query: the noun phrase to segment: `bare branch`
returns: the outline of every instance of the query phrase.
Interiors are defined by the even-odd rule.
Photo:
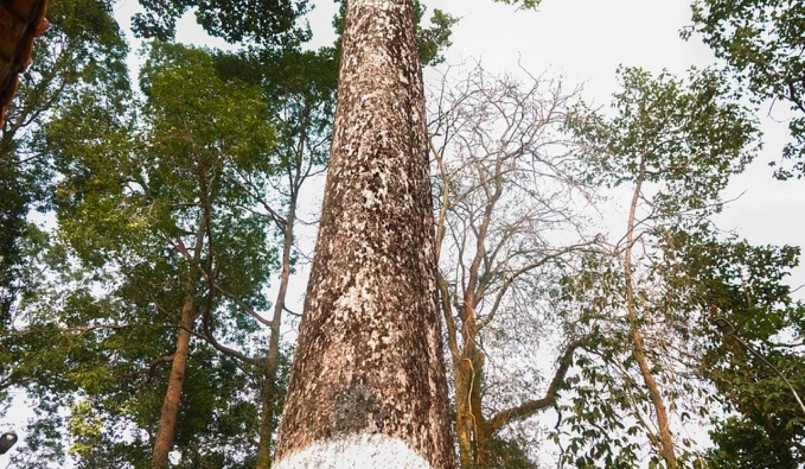
[[[545,394],[542,398],[527,401],[515,407],[499,412],[486,422],[490,432],[496,432],[512,421],[525,419],[533,415],[537,412],[548,407],[555,405],[557,395],[564,382],[568,371],[573,362],[573,355],[576,349],[583,347],[583,341],[574,341],[567,346],[564,352],[558,361],[558,367]]]

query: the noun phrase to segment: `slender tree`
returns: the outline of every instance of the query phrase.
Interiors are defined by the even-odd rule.
[[[601,282],[608,285],[611,297],[603,301],[590,301],[585,327],[601,327],[593,333],[605,337],[597,348],[603,362],[609,362],[617,355],[625,355],[622,365],[615,364],[628,385],[612,392],[622,397],[611,401],[630,409],[668,469],[678,467],[681,448],[673,429],[673,411],[677,406],[677,397],[683,395],[674,378],[675,369],[666,352],[668,344],[679,338],[671,330],[684,337],[687,324],[675,310],[661,307],[664,288],[654,269],[658,230],[669,225],[684,226],[699,222],[722,207],[719,195],[732,174],[740,172],[753,157],[757,147],[753,143],[757,130],[746,109],[734,100],[721,75],[712,71],[693,72],[686,82],[663,73],[656,77],[641,69],[625,68],[620,71],[624,90],[614,96],[613,107],[616,115],[611,119],[588,114],[579,120],[571,119],[570,124],[582,136],[590,157],[590,179],[613,187],[624,186],[631,188],[625,233],[612,250],[612,259],[601,266]],[[623,389],[635,388],[639,381],[646,395],[638,398],[624,394]],[[613,314],[608,325],[597,323],[603,316]],[[596,373],[584,377],[597,382]],[[595,449],[591,452],[598,457],[602,453]],[[591,433],[610,438],[595,430]],[[647,398],[650,406],[640,403]],[[623,424],[613,419],[614,426]],[[610,407],[602,413],[612,413]]]
[[[412,4],[407,0],[355,0],[347,3],[333,141],[320,229],[276,455],[275,467],[345,467],[356,462],[382,467],[454,467],[454,460],[436,302],[435,262],[422,81],[415,37]]]
[[[261,76],[268,99],[275,106],[276,158],[281,168],[276,177],[270,178],[269,183],[273,190],[262,191],[256,181],[241,177],[237,182],[252,193],[262,211],[276,226],[280,239],[280,275],[271,317],[268,325],[270,332],[268,345],[264,358],[261,389],[261,415],[260,434],[257,452],[256,469],[267,469],[270,465],[271,443],[281,408],[278,404],[286,383],[280,382],[281,348],[281,328],[284,313],[288,310],[286,303],[296,250],[295,242],[303,187],[308,180],[326,169],[328,145],[330,141],[337,75],[337,68],[333,49],[325,48],[317,52],[305,52],[287,51],[281,54],[267,54],[261,58]],[[281,196],[281,207],[274,207],[270,195]]]

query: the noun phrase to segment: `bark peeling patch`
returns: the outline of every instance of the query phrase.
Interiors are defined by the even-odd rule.
[[[291,469],[306,468],[329,469],[364,469],[384,468],[417,469],[431,469],[430,465],[401,439],[381,434],[361,433],[338,438],[321,440],[314,443],[274,464],[272,469]]]

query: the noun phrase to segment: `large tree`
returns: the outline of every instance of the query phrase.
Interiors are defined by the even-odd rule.
[[[121,113],[109,104],[104,93],[82,93],[45,126],[46,151],[55,158],[61,176],[54,197],[65,261],[48,263],[67,281],[44,288],[40,300],[24,309],[23,323],[2,339],[21,364],[15,374],[52,412],[82,393],[89,407],[76,408],[95,420],[135,428],[132,444],[111,445],[107,428],[99,438],[85,432],[86,426],[72,426],[78,442],[98,442],[90,451],[73,452],[83,460],[116,460],[141,466],[142,448],[154,445],[153,466],[164,467],[172,447],[179,449],[182,463],[223,467],[247,454],[243,447],[252,447],[245,435],[256,430],[248,416],[254,407],[249,366],[258,362],[224,345],[247,345],[258,329],[256,320],[237,303],[263,304],[261,291],[274,264],[274,250],[264,248],[269,222],[248,211],[253,199],[242,187],[226,182],[237,177],[264,177],[272,171],[273,128],[267,121],[267,107],[258,89],[235,79],[221,80],[209,52],[159,43],[154,46],[141,78],[147,101],[142,107],[132,100],[131,113]],[[71,270],[83,271],[83,285],[65,275]],[[43,341],[51,346],[35,350]]]
[[[590,196],[574,174],[579,161],[573,155],[570,137],[563,130],[563,123],[576,101],[574,90],[564,91],[561,81],[548,79],[545,75],[522,82],[511,76],[496,77],[476,67],[454,84],[447,78],[428,95],[432,112],[430,145],[436,169],[436,243],[440,261],[440,310],[446,325],[446,344],[452,364],[456,429],[460,461],[462,468],[531,467],[514,441],[507,441],[508,431],[517,423],[554,406],[580,340],[561,337],[555,372],[540,391],[534,387],[549,372],[530,357],[537,353],[553,358],[547,331],[553,329],[552,307],[546,293],[554,289],[564,265],[575,252],[593,247],[579,233],[581,217],[572,208],[575,195]]]
[[[734,100],[721,74],[710,71],[693,71],[687,80],[679,80],[664,72],[656,77],[641,69],[625,68],[620,71],[624,90],[614,95],[612,118],[584,112],[569,122],[580,136],[589,158],[589,179],[610,187],[625,187],[629,189],[625,231],[622,238],[611,246],[611,259],[589,263],[584,273],[573,280],[584,299],[577,325],[598,337],[595,353],[600,357],[587,363],[576,383],[598,386],[612,376],[620,375],[616,381],[607,381],[593,401],[589,392],[579,393],[574,412],[585,417],[591,428],[572,446],[592,448],[586,457],[590,462],[608,452],[597,447],[595,440],[609,440],[613,435],[599,430],[604,422],[614,428],[624,428],[622,412],[628,411],[635,422],[631,435],[644,432],[660,459],[671,469],[680,465],[680,438],[674,434],[674,410],[682,396],[689,395],[688,382],[674,378],[678,370],[667,351],[671,344],[684,344],[689,334],[689,318],[664,302],[671,293],[657,273],[657,266],[663,262],[657,253],[661,230],[668,226],[690,226],[719,211],[723,204],[719,197],[730,176],[741,171],[754,155],[757,130],[746,109]],[[629,454],[635,449],[631,442],[621,444]],[[605,391],[613,395],[609,400],[603,398]],[[614,411],[612,405],[621,406],[621,411]]]
[[[436,300],[435,262],[422,81],[415,36],[412,5],[408,0],[354,0],[347,3],[333,143],[320,229],[277,450],[277,468],[315,464],[319,467],[334,467],[359,462],[378,466],[453,467],[454,463]]]

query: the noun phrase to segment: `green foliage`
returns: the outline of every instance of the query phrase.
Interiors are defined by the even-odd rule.
[[[282,164],[292,168],[312,165],[319,167],[326,164],[329,154],[329,141],[335,109],[335,93],[337,88],[338,66],[334,48],[323,48],[318,51],[271,53],[263,53],[258,58],[260,66],[261,85],[267,101],[271,104],[274,125],[277,130],[277,155]],[[305,155],[297,154],[302,149]]]
[[[421,63],[425,65],[436,65],[444,62],[445,59],[441,52],[452,45],[450,38],[452,33],[451,28],[460,20],[439,9],[434,9],[433,14],[430,20],[431,27],[422,27],[422,20],[427,9],[417,1],[415,2],[416,14],[416,32],[418,40],[419,56]]]
[[[50,6],[48,16],[51,25],[44,37],[35,42],[35,61],[22,76],[22,83],[9,110],[7,123],[0,132],[0,325],[8,322],[13,304],[31,280],[22,277],[21,247],[32,228],[26,227],[26,217],[30,209],[46,197],[45,187],[49,174],[48,160],[44,158],[37,130],[47,116],[82,88],[90,86],[98,90],[105,89],[123,92],[128,88],[126,67],[124,61],[127,49],[121,33],[111,14],[111,4],[94,0],[66,0]]]
[[[514,469],[537,469],[539,466],[529,459],[524,447],[525,443],[514,439],[506,439],[499,436],[493,436],[488,443],[488,450],[489,460],[486,467]]]
[[[615,94],[612,106],[614,115],[611,119],[582,109],[568,123],[571,130],[582,137],[591,164],[584,169],[589,182],[611,187],[640,180],[656,185],[657,190],[652,202],[665,214],[707,209],[727,183],[730,175],[740,172],[753,157],[758,147],[754,143],[758,136],[756,123],[748,111],[734,100],[721,75],[709,70],[692,72],[687,81],[679,80],[665,72],[654,78],[649,72],[634,68],[620,68],[619,72],[624,90]]]
[[[0,328],[6,326],[11,318],[11,307],[16,298],[19,287],[17,283],[19,276],[19,266],[21,259],[19,243],[25,231],[25,218],[30,199],[23,175],[14,161],[4,161],[11,155],[4,153],[0,153]]]
[[[561,421],[550,437],[563,446],[562,460],[577,467],[635,467],[643,455],[641,447],[648,438],[646,429],[634,417],[633,402],[648,402],[647,392],[636,382],[638,378],[633,371],[635,365],[630,346],[630,340],[622,308],[624,293],[622,270],[615,259],[589,253],[583,258],[578,275],[565,278],[562,283],[562,304],[568,307],[581,309],[578,314],[567,313],[573,318],[573,323],[566,323],[566,336],[587,336],[583,349],[576,353],[573,370],[578,370],[566,379],[559,409]]]
[[[141,0],[140,4],[144,7],[145,12],[136,14],[133,19],[133,30],[143,37],[168,41],[174,37],[177,20],[188,10],[194,10],[197,21],[210,35],[220,37],[231,43],[247,41],[266,46],[293,46],[308,39],[309,33],[307,26],[300,23],[299,17],[308,11],[307,0],[240,0],[225,3],[208,0]]]
[[[587,337],[575,364],[579,372],[569,379],[568,400],[561,411],[567,415],[555,438],[569,442],[564,460],[580,467],[631,467],[646,456],[641,446],[648,440],[656,450],[661,445],[652,414],[644,372],[638,370],[635,329],[640,337],[640,347],[668,411],[683,424],[690,419],[707,417],[708,391],[693,381],[676,377],[679,369],[687,375],[700,369],[695,353],[702,348],[707,309],[690,298],[702,274],[702,266],[683,274],[672,269],[690,265],[678,258],[682,246],[667,249],[668,230],[706,226],[706,217],[720,210],[719,194],[733,174],[739,173],[754,156],[758,132],[748,110],[739,105],[719,74],[711,71],[694,72],[684,81],[663,73],[656,77],[641,69],[621,68],[622,91],[615,93],[611,112],[608,116],[581,108],[568,120],[568,128],[578,136],[587,160],[579,169],[589,184],[631,188],[631,207],[639,221],[627,227],[636,241],[635,246],[622,246],[623,239],[609,249],[615,254],[597,253],[586,256],[577,276],[565,280],[563,286],[569,320],[567,327],[569,337]],[[675,449],[681,465],[693,458],[689,441],[680,437]],[[627,264],[633,293],[627,292]],[[657,453],[652,464],[660,464]]]
[[[715,429],[709,434],[715,446],[709,451],[707,456],[711,466],[727,469],[752,468],[765,468],[792,469],[799,466],[792,457],[790,450],[782,448],[771,439],[762,427],[745,419],[737,417],[729,417],[718,421]]]
[[[277,161],[271,157],[276,135],[260,88],[218,74],[212,54],[202,50],[160,43],[153,45],[141,79],[146,102],[126,101],[123,113],[104,93],[79,92],[44,127],[44,145],[60,174],[53,202],[60,222],[56,237],[42,240],[36,265],[48,273],[35,294],[22,303],[25,323],[2,337],[4,354],[14,365],[6,382],[24,388],[47,408],[36,423],[66,429],[73,459],[80,467],[148,467],[150,444],[145,435],[154,433],[166,387],[168,361],[162,358],[174,351],[175,325],[186,296],[191,295],[204,325],[195,334],[246,349],[261,346],[256,321],[227,299],[233,297],[259,308],[267,305],[262,291],[276,262],[275,250],[266,247],[269,222],[249,211],[253,196],[232,181],[242,177],[264,177],[275,172]],[[184,467],[241,467],[252,446],[246,435],[256,432],[259,367],[220,354],[209,341],[199,339],[192,342],[176,444]],[[62,434],[55,433],[19,454],[55,461],[63,457]],[[65,421],[61,412],[77,395],[86,396]],[[121,431],[132,438],[120,439]]]
[[[499,3],[503,3],[509,5],[514,5],[518,6],[523,9],[536,9],[542,1],[540,0],[494,0]]]
[[[787,385],[764,363],[746,350],[733,339],[722,337],[707,323],[717,317],[727,317],[736,327],[741,337],[755,348],[788,377],[795,389],[803,389],[805,372],[798,349],[805,326],[805,305],[791,300],[791,289],[785,282],[791,270],[798,265],[799,249],[794,247],[754,246],[733,237],[721,242],[706,228],[689,232],[668,230],[663,247],[669,261],[664,275],[675,283],[676,289],[686,289],[685,305],[689,312],[703,311],[698,328],[704,341],[699,373],[715,385],[724,404],[740,413],[739,417],[720,421],[711,435],[719,447],[713,453],[718,460],[733,461],[727,467],[795,467],[805,461],[800,445],[805,437],[805,417]],[[760,463],[770,457],[779,459],[779,465]],[[766,454],[769,447],[774,447],[774,455]],[[742,451],[733,451],[740,441]],[[786,337],[796,338],[793,344]],[[758,435],[751,439],[747,435]]]
[[[777,172],[778,178],[785,179],[795,176],[799,178],[805,175],[805,163],[802,159],[805,154],[805,58],[802,54],[803,40],[805,36],[805,4],[785,0],[754,0],[737,2],[729,0],[698,0],[692,4],[694,26],[683,32],[683,37],[689,37],[694,31],[701,34],[703,40],[714,52],[716,56],[725,60],[736,77],[755,100],[781,100],[787,102],[796,116],[789,121],[789,127],[793,141],[787,145],[783,157],[797,160],[792,169],[780,168]]]

